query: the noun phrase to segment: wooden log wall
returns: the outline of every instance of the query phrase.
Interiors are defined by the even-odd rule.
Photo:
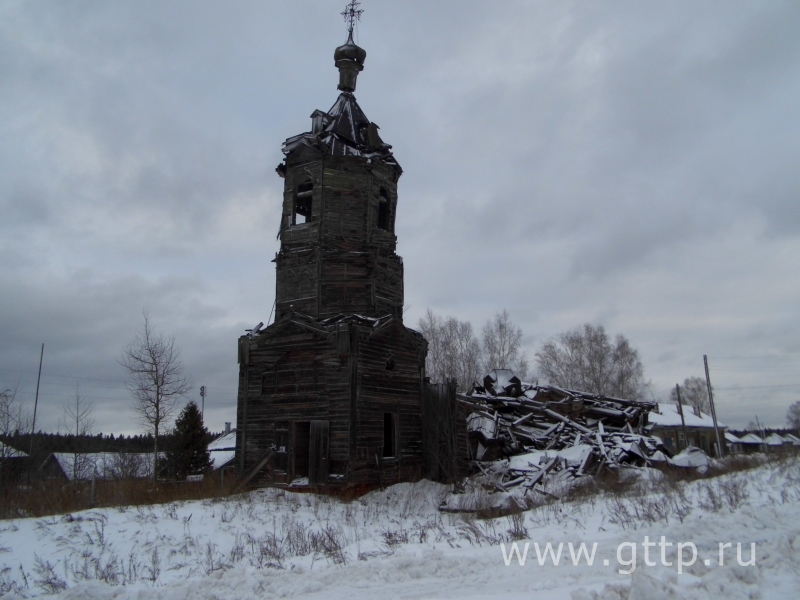
[[[347,313],[377,317],[390,314],[402,319],[403,291],[403,260],[395,253],[397,237],[393,234],[397,202],[397,182],[394,170],[378,162],[369,164],[361,158],[320,156],[305,162],[287,166],[281,227],[281,250],[276,257],[276,319],[283,317],[293,305],[296,310],[321,318]],[[298,188],[313,184],[311,222],[293,225],[293,214]],[[378,227],[378,212],[381,201],[389,204],[388,230]]]
[[[420,478],[422,471],[422,396],[426,342],[420,335],[407,329],[396,319],[390,318],[377,328],[368,323],[341,322],[323,326],[308,317],[284,318],[257,336],[240,338],[240,397],[237,421],[237,451],[242,471],[247,472],[273,444],[286,450],[261,477],[261,483],[287,483],[300,472],[299,465],[292,462],[297,454],[298,434],[298,424],[326,420],[325,469],[335,482],[345,485],[381,485]],[[392,415],[396,453],[389,457],[384,456],[386,414]]]
[[[351,483],[366,483],[378,478],[384,483],[420,479],[422,466],[422,388],[424,373],[424,361],[427,345],[423,338],[407,329],[397,320],[393,319],[377,330],[360,329],[359,378],[356,452]],[[383,459],[385,413],[393,414],[396,438],[396,456],[391,459]]]
[[[467,474],[470,457],[469,441],[466,424],[468,413],[456,400],[457,386],[455,380],[442,383],[426,383],[423,392],[423,414],[424,474],[427,478],[438,481],[453,482]]]

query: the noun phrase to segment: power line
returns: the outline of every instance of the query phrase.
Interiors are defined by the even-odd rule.
[[[796,387],[800,387],[800,383],[796,383],[792,384],[768,385],[762,385],[758,386],[726,387],[714,388],[721,391],[741,390],[762,389],[785,388]]]
[[[716,360],[773,360],[783,358],[787,358],[794,355],[800,356],[800,351],[793,351],[791,352],[783,352],[779,354],[755,356],[713,356],[709,355],[709,358],[713,358]]]

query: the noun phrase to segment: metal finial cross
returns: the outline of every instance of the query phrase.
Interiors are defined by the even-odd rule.
[[[353,0],[346,6],[345,10],[341,13],[348,25],[348,32],[350,37],[352,37],[353,30],[356,22],[360,20],[361,15],[364,11],[359,8],[360,2]]]

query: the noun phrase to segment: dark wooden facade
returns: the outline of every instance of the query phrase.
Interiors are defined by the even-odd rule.
[[[424,373],[421,368],[427,346],[419,334],[405,327],[396,317],[389,315],[379,319],[344,314],[324,321],[292,311],[259,334],[240,338],[241,390],[245,390],[248,401],[239,403],[237,450],[246,449],[240,456],[240,468],[245,472],[252,468],[268,448],[275,447],[278,454],[260,477],[260,482],[285,483],[307,477],[310,485],[355,485],[392,482],[420,478],[422,463],[422,436],[421,403]]]
[[[240,376],[237,418],[237,463],[243,477],[259,469],[251,481],[259,484],[366,487],[420,478],[423,474],[423,396],[427,343],[421,335],[403,325],[403,263],[397,253],[394,231],[397,203],[397,183],[402,171],[388,146],[379,138],[377,126],[366,118],[352,94],[366,54],[350,40],[334,54],[341,73],[339,98],[327,113],[317,110],[312,115],[312,131],[290,138],[284,144],[285,159],[276,170],[285,182],[280,232],[281,248],[276,257],[276,320],[265,329],[251,331],[239,339]]]

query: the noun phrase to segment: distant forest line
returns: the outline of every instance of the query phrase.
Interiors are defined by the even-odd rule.
[[[56,433],[45,433],[40,431],[33,435],[33,453],[35,457],[44,457],[53,452],[75,453],[96,452],[142,453],[153,451],[154,441],[152,434],[143,434],[130,436],[109,434],[79,435]],[[0,441],[13,448],[28,453],[31,447],[31,433],[22,433],[17,431],[10,435],[0,436]],[[159,448],[167,450],[172,447],[173,434],[159,435]],[[219,433],[210,433],[206,436],[208,443],[223,434]]]

